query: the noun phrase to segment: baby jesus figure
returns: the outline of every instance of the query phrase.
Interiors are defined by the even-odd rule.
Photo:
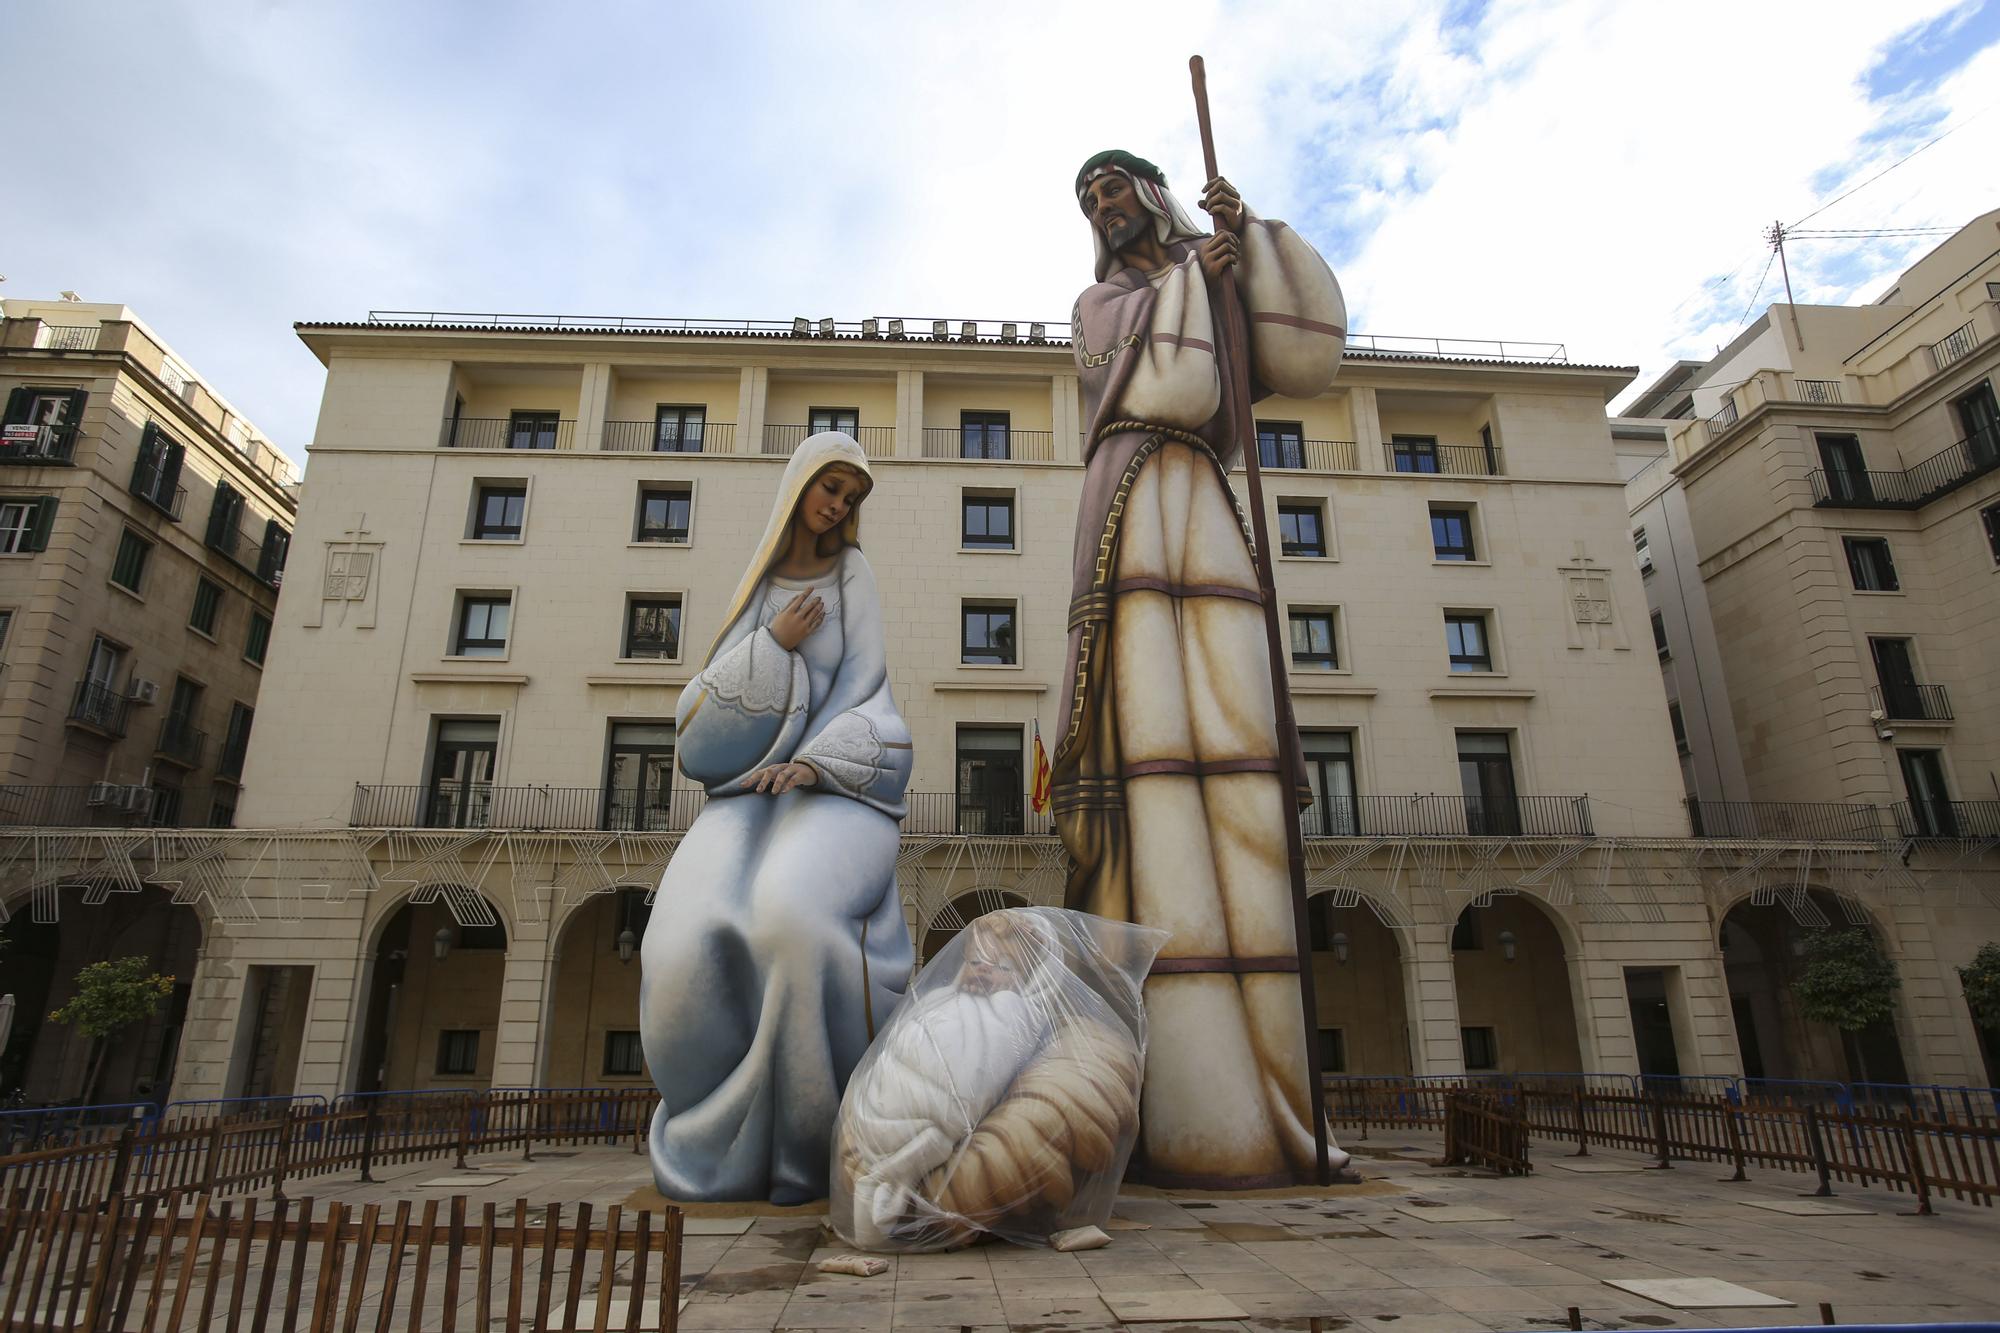
[[[980,1230],[1032,1240],[1092,1219],[1072,1220],[1078,1206],[1107,1212],[1136,1133],[1143,1044],[1137,980],[1106,967],[1130,989],[1129,1003],[1108,1004],[1070,968],[1063,937],[1066,913],[1053,909],[1011,909],[978,918],[935,960],[868,1052],[847,1089],[835,1131],[832,1219],[845,1240],[865,1249],[937,1249],[967,1242]],[[1105,1188],[1086,1188],[1101,1176]]]

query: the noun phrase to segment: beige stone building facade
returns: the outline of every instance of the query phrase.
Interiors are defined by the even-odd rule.
[[[661,902],[648,896],[701,801],[672,771],[673,705],[716,632],[790,449],[815,428],[848,430],[876,462],[861,538],[881,582],[894,692],[917,746],[898,882],[922,954],[981,909],[1061,899],[1063,851],[1026,798],[1036,729],[1054,745],[1082,444],[1072,355],[1059,326],[897,322],[686,325],[391,316],[299,328],[328,378],[237,829],[159,851],[171,864],[150,875],[201,920],[204,941],[175,1095],[331,1094],[354,1089],[639,1084],[634,946]],[[1560,348],[1355,342],[1334,390],[1313,401],[1265,400],[1256,413],[1294,696],[1316,799],[1304,816],[1324,1066],[1341,1075],[1567,1070],[1733,1077],[1742,1071],[1721,940],[1725,915],[1795,880],[1803,844],[1691,838],[1606,403],[1632,371],[1570,362]],[[1895,1040],[1913,1077],[1964,1083],[1970,1052],[1934,954],[1928,844],[1909,862],[1871,843],[1811,887],[1883,920],[1907,983]]]
[[[0,727],[0,828],[88,827],[105,847],[144,844],[149,829],[226,827],[233,822],[296,505],[297,469],[132,311],[119,305],[10,299],[0,304],[0,392],[6,403],[0,434]],[[31,843],[0,837],[16,890],[4,964],[21,1010],[0,1068],[0,1088],[31,1085],[57,1095],[75,1092],[86,1046],[41,1022],[80,961],[143,953],[182,984],[167,1014],[120,1049],[105,1078],[124,1091],[166,1088],[201,938],[198,924],[160,904],[120,896],[116,909],[61,916],[72,864]],[[138,890],[115,850],[97,885]]]
[[[1945,899],[1974,913],[1946,917],[1936,943],[1949,974],[1996,933],[1975,887],[2000,848],[2000,298],[2000,210],[1977,218],[1906,271],[1877,302],[1853,307],[1773,306],[1709,364],[1681,363],[1611,425],[1628,473],[1628,505],[1696,829],[1716,836],[1810,838],[1825,861],[1871,841],[1948,848]],[[1746,1049],[1768,1044],[1784,1016],[1751,1007],[1738,1018]],[[1978,1044],[1967,1018],[1955,1008],[1961,1039]]]

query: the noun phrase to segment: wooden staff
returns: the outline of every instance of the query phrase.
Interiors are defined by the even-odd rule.
[[[1276,720],[1277,746],[1287,790],[1302,770],[1279,621],[1251,398],[1247,323],[1233,265],[1222,272],[1220,341],[1232,381],[1235,434],[1244,454],[1255,549],[1253,553],[1263,609]],[[1294,913],[1295,939],[1319,1185],[1331,1184],[1327,1126],[1317,1038],[1318,1028],[1315,986],[1312,969],[1301,825],[1287,798],[1284,825]],[[1210,121],[1203,60],[1198,54],[1189,59],[1206,175],[1211,181],[1220,177]]]

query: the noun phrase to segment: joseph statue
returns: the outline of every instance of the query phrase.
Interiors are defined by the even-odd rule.
[[[1225,179],[1209,181],[1200,204],[1217,221],[1214,235],[1196,229],[1153,163],[1116,149],[1087,160],[1075,185],[1096,246],[1095,283],[1081,294],[1071,319],[1083,398],[1086,473],[1075,535],[1063,730],[1053,761],[1053,811],[1070,860],[1068,906],[1172,933],[1144,989],[1150,1030],[1136,1171],[1155,1183],[1247,1188],[1312,1180],[1316,1159],[1285,828],[1304,791],[1295,742],[1280,748],[1252,539],[1226,473],[1250,441],[1237,439],[1235,391],[1221,333],[1221,275],[1233,267],[1246,316],[1251,396],[1315,397],[1331,385],[1345,344],[1345,308],[1327,263],[1285,223],[1254,217]]]

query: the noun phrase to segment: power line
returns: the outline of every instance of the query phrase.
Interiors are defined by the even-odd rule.
[[[1794,222],[1791,226],[1796,227],[1873,183],[1937,143],[1982,114],[1985,107],[1958,124],[1949,128],[1874,175],[1856,185]]]
[[[1740,329],[1747,321],[1750,313],[1754,307],[1766,281],[1772,264],[1776,261],[1777,249],[1774,244],[1767,256],[1767,261],[1756,288],[1737,324]]]
[[[1850,229],[1785,229],[1787,238],[1803,237],[1818,239],[1834,239],[1884,237],[1909,237],[1955,233],[1961,228],[1945,226],[1941,227]]]

